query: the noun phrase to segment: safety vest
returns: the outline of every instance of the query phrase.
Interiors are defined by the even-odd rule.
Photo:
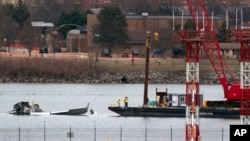
[[[120,98],[117,98],[117,102],[120,102]]]
[[[128,98],[126,97],[125,96],[124,102],[128,103],[126,102],[128,102]]]

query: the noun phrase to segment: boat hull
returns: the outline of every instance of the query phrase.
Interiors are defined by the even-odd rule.
[[[112,106],[108,107],[109,110],[114,112],[120,115],[121,116],[125,116],[144,117],[186,117],[186,111],[185,107],[175,107],[159,108],[139,107],[110,107]],[[239,118],[240,116],[240,110],[238,109],[234,109],[214,108],[201,108],[199,113],[200,117],[209,118]]]

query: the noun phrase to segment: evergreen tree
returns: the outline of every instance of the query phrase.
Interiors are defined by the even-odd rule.
[[[103,47],[107,47],[111,52],[113,46],[116,44],[126,44],[126,40],[127,42],[129,39],[129,37],[127,33],[127,23],[125,15],[122,12],[118,7],[114,6],[107,6],[102,9],[97,17],[99,21],[99,24],[98,24],[93,27],[93,31],[92,31],[94,35],[98,34],[99,35],[98,38],[95,38],[94,36],[94,42],[101,44]]]
[[[195,24],[194,23],[192,19],[188,19],[184,25],[184,29],[187,30],[196,30]]]
[[[30,15],[28,9],[26,5],[23,1],[24,0],[19,0],[17,4],[15,5],[13,10],[12,17],[16,22],[19,26],[21,28],[22,28],[26,21],[29,19]]]
[[[225,20],[219,28],[218,27],[218,32],[217,36],[218,42],[226,42],[227,38],[227,33],[226,29],[227,31],[226,26],[226,22]]]
[[[87,23],[87,15],[88,13],[92,13],[92,12],[88,10],[84,13],[82,13],[79,9],[75,9],[70,12],[63,11],[59,17],[57,23],[56,21],[55,26],[60,26],[66,24],[71,25],[73,26],[64,26],[61,28],[57,30],[61,33],[62,33],[63,37],[66,38],[66,35],[68,31],[73,29],[76,28],[77,24],[79,26],[85,26]]]

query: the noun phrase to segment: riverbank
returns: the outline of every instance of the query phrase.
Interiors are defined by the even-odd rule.
[[[21,58],[5,57],[0,59],[0,82],[3,83],[86,83],[90,84],[97,83],[123,83],[140,84],[144,83],[144,78],[145,58],[135,58],[133,63],[130,58],[101,58],[97,61],[86,58],[25,58]],[[176,59],[166,58],[160,60],[156,58],[152,58],[150,61],[149,74],[149,83],[154,84],[184,84],[186,80],[185,63],[185,59]],[[208,60],[201,60],[200,67],[200,84],[219,84],[218,79],[213,70]],[[235,71],[239,68],[238,62],[234,60],[229,60],[228,65],[231,69],[235,75],[237,80],[239,75],[239,71]]]
[[[94,76],[88,75],[84,75],[69,77],[62,77],[54,76],[40,77],[34,76],[30,77],[28,76],[24,77],[20,76],[16,77],[12,77],[4,76],[6,77],[1,77],[0,82],[1,83],[82,83],[93,84],[97,83],[98,84],[103,83],[116,84],[121,83],[140,84],[144,83],[144,72],[128,72],[124,73],[118,72],[104,72]],[[186,80],[185,79],[185,73],[184,71],[174,72],[156,72],[150,71],[149,76],[149,83],[152,84],[184,84]],[[218,84],[220,83],[217,78],[213,72],[201,72],[200,77],[200,84]]]

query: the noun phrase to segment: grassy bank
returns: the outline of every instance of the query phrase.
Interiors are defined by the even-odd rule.
[[[33,77],[42,78],[48,78],[52,77],[57,78],[65,78],[75,77],[86,74],[84,73],[89,73],[85,75],[90,75],[93,74],[89,72],[98,72],[98,70],[93,67],[88,67],[88,63],[84,60],[74,59],[58,59],[38,58],[1,58],[0,63],[0,76],[3,77],[9,77],[10,79],[21,78],[29,78]]]
[[[25,82],[28,78],[33,80],[29,80],[29,82],[37,81],[33,79],[49,79],[52,81],[55,80],[63,79],[66,81],[75,82],[79,80],[86,79],[87,76],[89,80],[90,79],[100,79],[100,76],[104,73],[110,73],[110,77],[114,73],[128,74],[134,72],[141,72],[140,74],[144,73],[145,63],[145,58],[135,58],[133,63],[130,58],[99,58],[98,63],[94,60],[90,61],[88,57],[78,58],[43,58],[39,57],[33,58],[21,57],[0,57],[0,76],[2,80],[6,78],[15,82]],[[177,73],[183,75],[185,79],[185,59],[164,59],[150,58],[150,66],[149,68],[151,72],[166,73],[167,71],[169,76],[174,76],[171,74]],[[208,60],[201,60],[200,65],[201,74],[201,78],[206,77],[205,79],[216,79],[213,73],[214,72]],[[237,60],[228,60],[227,63],[232,71],[237,73],[239,69],[239,65]],[[206,73],[211,72],[212,76],[202,75],[202,73]],[[211,81],[217,81],[213,80]]]

